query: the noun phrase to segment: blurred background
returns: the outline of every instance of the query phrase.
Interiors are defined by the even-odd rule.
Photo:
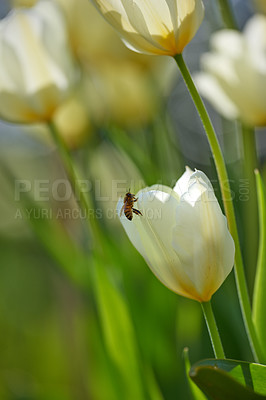
[[[64,169],[46,127],[41,125],[22,126],[0,122],[0,338],[0,400],[52,400],[189,399],[182,355],[183,347],[189,347],[191,362],[213,356],[211,347],[199,304],[171,293],[154,276],[127,238],[116,216],[116,201],[129,187],[134,194],[141,188],[156,183],[172,186],[184,171],[185,165],[203,170],[211,180],[219,199],[219,191],[213,161],[201,123],[173,60],[167,57],[150,57],[134,53],[125,47],[114,30],[99,15],[88,0],[56,0],[62,8],[68,25],[69,41],[80,67],[81,79],[73,94],[57,111],[54,122],[78,165],[94,201],[94,210],[91,217],[99,223],[102,233],[102,248],[106,258],[104,273],[96,271],[89,257],[92,238],[85,233],[86,218],[80,212],[74,196],[66,186]],[[213,303],[226,352],[231,358],[251,360],[250,353],[235,292],[234,278],[232,273],[213,299]],[[234,132],[235,125],[219,116],[210,104],[206,103],[220,138],[235,192],[235,203],[239,220],[242,212],[238,191],[243,169],[243,159],[238,139]],[[192,73],[198,71],[200,55],[208,50],[211,33],[224,27],[216,3],[206,1],[206,16],[196,36],[185,50],[184,56]],[[240,30],[255,11],[255,6],[250,0],[234,0],[232,5]],[[31,6],[35,1],[0,1],[1,19],[15,6]],[[261,128],[257,133],[257,144],[262,168],[266,152],[266,145]],[[19,194],[27,191],[27,212]],[[225,297],[230,308],[223,307]]]

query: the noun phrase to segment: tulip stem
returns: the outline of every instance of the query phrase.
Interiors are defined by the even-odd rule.
[[[254,326],[252,318],[250,301],[246,281],[241,251],[236,222],[230,186],[224,159],[214,128],[204,104],[198,92],[188,69],[183,58],[182,54],[178,54],[174,58],[180,70],[205,129],[216,167],[219,180],[225,213],[228,221],[228,226],[235,243],[235,276],[239,300],[247,334],[254,358],[256,362],[263,362],[263,355]]]
[[[247,183],[248,193],[247,199],[243,198],[243,210],[244,222],[243,226],[244,230],[244,255],[246,262],[246,269],[249,292],[252,295],[256,271],[257,256],[258,250],[258,237],[259,235],[258,228],[259,223],[258,216],[256,181],[254,170],[258,167],[258,160],[256,148],[256,139],[254,129],[243,124],[241,124],[241,128],[243,148],[243,169],[245,179],[244,184]],[[239,200],[242,200],[241,196]]]
[[[218,0],[218,3],[220,11],[224,24],[227,29],[233,29],[237,30],[238,29],[237,26],[231,7],[228,0]]]
[[[218,329],[215,319],[210,301],[206,302],[202,302],[201,304],[204,316],[208,330],[212,345],[214,353],[216,358],[223,359],[225,358],[225,356],[223,348]]]
[[[93,227],[94,233],[99,231],[95,221],[93,217],[88,221],[88,218],[91,214],[93,209],[93,205],[89,195],[86,195],[80,184],[81,180],[79,176],[79,173],[73,162],[69,152],[55,125],[51,120],[47,124],[50,131],[52,137],[56,145],[65,169],[69,180],[71,184],[74,195],[75,194],[76,198],[84,212],[87,218],[86,219],[89,223],[87,224],[90,232]]]

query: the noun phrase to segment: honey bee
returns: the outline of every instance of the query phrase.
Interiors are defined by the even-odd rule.
[[[130,220],[131,221],[133,217],[133,213],[135,213],[137,215],[142,215],[142,213],[138,210],[134,208],[133,209],[134,202],[135,202],[139,199],[135,197],[135,195],[130,193],[130,191],[125,194],[123,207],[121,209],[120,216],[121,216],[123,211],[128,220]]]

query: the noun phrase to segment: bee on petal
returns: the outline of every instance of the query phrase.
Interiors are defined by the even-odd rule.
[[[131,221],[133,217],[133,213],[135,213],[137,215],[142,215],[142,213],[138,210],[134,208],[133,209],[134,202],[135,202],[139,199],[135,197],[135,195],[130,193],[130,191],[126,193],[124,199],[124,203],[121,209],[120,216],[121,216],[123,211],[128,220],[130,220]]]

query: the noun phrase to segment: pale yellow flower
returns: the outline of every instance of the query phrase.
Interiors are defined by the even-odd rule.
[[[202,68],[203,72],[195,75],[195,80],[199,90],[223,116],[229,119],[239,119],[248,125],[257,126],[262,126],[266,124],[266,21],[266,17],[262,15],[256,15],[249,20],[245,28],[243,33],[232,30],[223,30],[214,34],[211,40],[211,52],[203,55],[201,61]]]
[[[0,118],[13,122],[26,123],[49,120],[58,106],[68,95],[77,79],[77,69],[69,47],[64,18],[59,8],[54,2],[47,0],[41,0],[33,8],[20,8],[12,10],[0,23],[0,56],[1,60],[0,69]]]
[[[87,107],[84,100],[80,94],[76,94],[63,103],[56,111],[53,120],[58,130],[68,148],[73,149],[80,147],[88,139],[92,132],[92,127],[88,116],[88,112]]]
[[[124,45],[115,31],[103,18],[91,2],[87,0],[56,0],[63,9],[67,18],[69,35],[71,45],[83,68],[82,72],[85,103],[91,119],[96,126],[109,123],[132,129],[150,122],[153,117],[158,111],[163,99],[169,92],[176,77],[176,63],[168,57],[159,57],[153,58],[148,55],[142,55],[131,51]]]
[[[196,33],[202,21],[204,14],[204,7],[201,0],[100,0],[91,0],[106,19],[121,35],[126,45],[133,50],[141,53],[172,56],[182,53],[185,46],[189,43]]]
[[[143,215],[133,215],[132,221],[127,220],[123,212],[123,198],[118,201],[117,211],[124,228],[130,240],[148,264],[152,271],[163,284],[173,291],[183,296],[202,302],[208,301],[220,286],[232,269],[234,262],[234,243],[227,227],[227,221],[221,210],[210,182],[204,173],[200,171],[193,172],[188,169],[177,182],[174,189],[160,185],[156,185],[139,191],[136,195],[138,199],[134,204],[134,208],[138,209]]]
[[[106,120],[120,126],[132,128],[149,122],[158,110],[159,106],[159,101],[149,76],[139,65],[126,61],[122,61],[118,64],[110,60],[106,62],[98,67],[91,76],[93,82],[98,81],[93,88],[88,89],[88,97],[92,102],[98,98],[98,101]]]

